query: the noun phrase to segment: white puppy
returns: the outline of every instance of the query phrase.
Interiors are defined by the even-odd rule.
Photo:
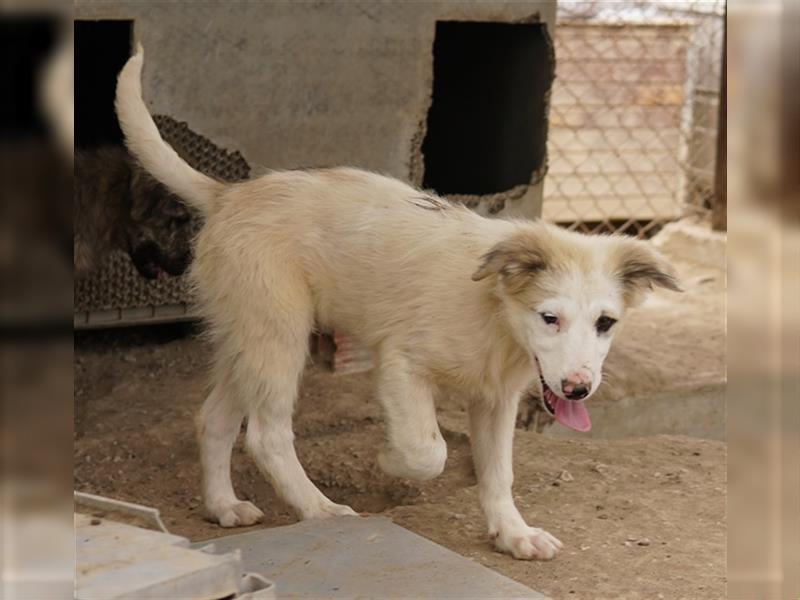
[[[154,177],[205,214],[205,224],[198,237],[192,275],[215,349],[213,388],[200,413],[199,424],[206,510],[223,526],[251,525],[263,515],[257,507],[237,499],[230,480],[231,449],[243,419],[247,417],[246,447],[282,498],[305,519],[354,514],[351,508],[329,501],[306,476],[293,447],[292,412],[314,322],[346,330],[372,348],[377,359],[378,396],[384,412],[388,438],[377,459],[387,474],[427,480],[443,472],[447,451],[437,423],[434,400],[439,383],[460,387],[469,403],[471,436],[480,500],[495,547],[520,559],[551,559],[563,545],[549,533],[527,525],[512,499],[512,444],[519,393],[539,375],[548,406],[562,424],[582,431],[591,427],[584,400],[597,389],[616,320],[653,285],[678,289],[669,265],[646,243],[623,237],[587,237],[538,222],[491,220],[390,178],[350,168],[277,172],[244,183],[224,184],[193,170],[162,140],[142,100],[140,79],[143,57],[141,46],[120,74],[115,105],[129,150]]]

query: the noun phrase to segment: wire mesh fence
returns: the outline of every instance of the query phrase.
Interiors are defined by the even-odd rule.
[[[642,237],[654,234],[662,225],[683,215],[708,211],[712,203],[725,9],[725,0],[665,1],[632,0],[605,2],[559,0],[555,38],[556,74],[551,100],[548,148],[549,164],[544,193],[543,218],[584,232],[622,232]]]

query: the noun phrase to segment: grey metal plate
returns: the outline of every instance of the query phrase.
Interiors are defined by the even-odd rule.
[[[217,553],[241,550],[244,569],[264,575],[275,581],[277,598],[521,598],[546,599],[544,595],[394,524],[386,517],[340,517],[335,519],[306,521],[293,525],[255,531],[202,542],[194,545],[199,547],[212,542]]]

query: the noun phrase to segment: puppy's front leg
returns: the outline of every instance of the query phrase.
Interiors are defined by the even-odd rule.
[[[498,549],[520,559],[535,559],[548,560],[554,557],[563,544],[546,531],[528,526],[514,504],[512,493],[513,474],[512,461],[514,427],[519,396],[500,399],[493,402],[481,401],[473,402],[470,407],[471,442],[478,483],[479,500],[487,519],[489,533]]]

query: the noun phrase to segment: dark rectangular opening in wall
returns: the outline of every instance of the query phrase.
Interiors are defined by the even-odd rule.
[[[42,69],[51,56],[56,38],[57,24],[55,18],[33,15],[27,16],[4,14],[0,20],[0,52],[3,58],[3,91],[0,95],[0,139],[7,141],[30,137],[44,138],[49,130],[41,112],[41,97],[40,80]]]
[[[82,21],[75,21],[74,71],[75,103],[74,113],[75,123],[75,147],[86,149],[106,145],[122,144],[123,139],[114,108],[114,101],[117,75],[130,55],[133,22],[129,20]]]
[[[480,195],[506,191],[518,185],[530,183],[534,172],[544,163],[546,148],[546,98],[552,82],[553,58],[546,26],[542,24],[522,24],[440,21],[436,25],[434,48],[434,73],[432,101],[427,120],[427,132],[422,148],[424,155],[424,173],[423,186],[443,194],[461,194]]]

